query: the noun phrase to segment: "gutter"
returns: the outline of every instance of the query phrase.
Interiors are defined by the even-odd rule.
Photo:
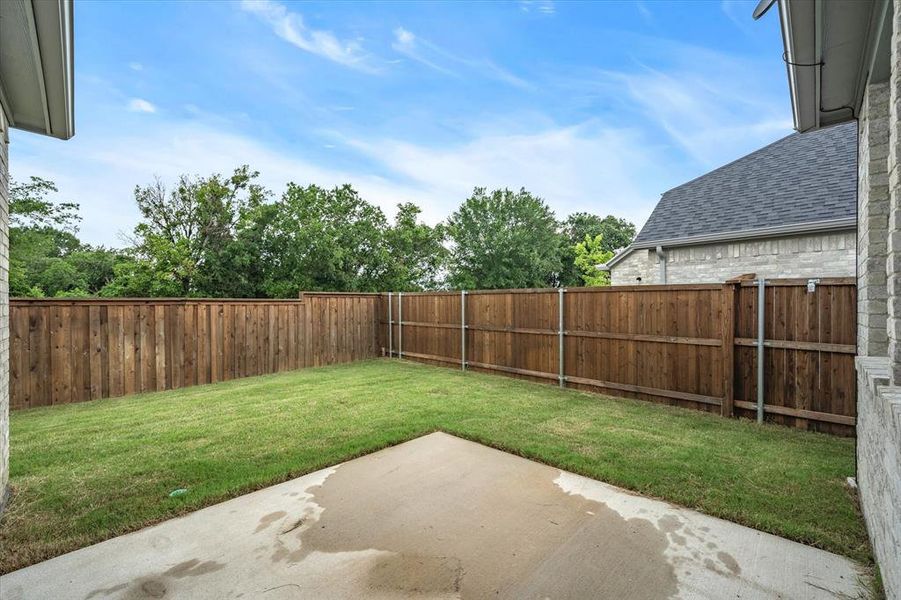
[[[650,240],[634,243],[629,246],[605,264],[608,269],[636,250],[663,247],[676,247],[708,244],[713,243],[787,236],[806,233],[823,233],[856,229],[857,225],[856,217],[845,218],[761,228],[750,230],[743,230],[659,240]]]
[[[658,261],[659,275],[659,284],[666,284],[667,280],[666,259],[667,257],[662,245],[657,245],[655,250],[657,257]]]
[[[793,51],[794,44],[792,34],[792,27],[790,13],[787,0],[783,0],[779,2],[779,12],[783,43],[786,60],[785,61],[791,99],[794,129],[801,132],[801,119],[799,102],[798,85],[796,76],[795,57]]]

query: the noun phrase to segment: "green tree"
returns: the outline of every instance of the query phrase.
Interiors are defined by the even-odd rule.
[[[39,274],[37,283],[48,296],[58,296],[68,293],[77,291],[86,293],[87,281],[83,274],[73,265],[64,259],[58,258],[50,260],[45,269]]]
[[[584,285],[582,273],[575,263],[575,246],[585,240],[586,236],[593,238],[598,235],[602,236],[602,249],[607,251],[614,252],[629,245],[635,237],[636,231],[635,225],[627,220],[610,215],[605,217],[583,212],[579,212],[571,215],[560,224],[563,261],[562,269],[560,278],[562,285],[572,287]]]
[[[599,234],[593,237],[587,234],[583,241],[573,245],[574,262],[580,273],[581,279],[585,286],[610,286],[610,275],[608,271],[600,271],[597,265],[604,264],[612,258],[614,253],[603,248],[603,236]]]
[[[488,192],[483,188],[476,188],[473,193],[447,221],[448,238],[451,243],[448,280],[452,287],[474,289],[488,289],[542,287],[554,284],[561,268],[561,246],[553,213],[543,200],[522,189],[518,193],[507,189]]]
[[[119,252],[100,247],[96,248],[81,243],[76,236],[80,219],[77,204],[69,202],[54,202],[48,198],[58,190],[52,181],[31,177],[27,183],[12,183],[10,187],[10,292],[12,296],[83,295],[97,293],[112,277],[114,264],[119,258]]]
[[[390,267],[383,282],[383,290],[410,291],[439,288],[441,284],[448,253],[443,244],[445,237],[444,227],[440,225],[433,227],[418,220],[422,210],[413,203],[401,203],[392,226],[387,229],[384,237],[387,248]]]
[[[59,192],[54,182],[32,175],[27,183],[11,182],[9,190],[9,219],[11,228],[49,228],[76,233],[77,225],[81,218],[78,214],[79,205],[71,202],[55,202],[48,200],[47,195]]]
[[[266,269],[264,288],[267,295],[274,297],[294,297],[301,290],[376,291],[382,287],[389,271],[389,255],[384,239],[387,222],[382,210],[368,203],[349,185],[328,189],[312,185],[304,187],[289,182],[286,192],[274,207],[264,235],[262,259]]]
[[[207,178],[181,176],[175,189],[169,191],[161,181],[135,189],[135,200],[143,219],[134,231],[134,262],[121,267],[117,277],[124,277],[125,281],[113,282],[107,293],[117,290],[144,291],[151,296],[164,291],[180,296],[221,296],[223,289],[229,289],[235,275],[229,246],[235,241],[237,227],[242,215],[258,206],[266,198],[266,191],[254,181],[258,174],[245,165],[235,170],[231,178],[215,174]]]

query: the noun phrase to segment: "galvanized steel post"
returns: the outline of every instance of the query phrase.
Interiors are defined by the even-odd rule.
[[[564,364],[564,296],[565,288],[559,288],[558,293],[558,315],[559,319],[558,336],[559,380],[559,386],[564,389],[565,385]]]
[[[389,352],[389,358],[393,356],[393,331],[392,308],[392,293],[388,291],[387,295],[388,299],[388,330]]]
[[[461,289],[461,368],[464,372],[466,369],[466,291]]]
[[[764,419],[764,352],[765,324],[765,279],[761,278],[757,280],[758,288],[758,324],[757,347],[757,423],[763,423]]]
[[[402,310],[402,303],[403,293],[399,291],[398,296],[398,304],[399,302],[398,311],[398,357],[402,359],[402,327],[403,323]]]

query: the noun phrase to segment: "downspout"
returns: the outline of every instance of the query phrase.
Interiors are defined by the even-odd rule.
[[[667,284],[666,259],[666,254],[662,246],[658,245],[655,249],[658,261],[659,273],[659,284]]]

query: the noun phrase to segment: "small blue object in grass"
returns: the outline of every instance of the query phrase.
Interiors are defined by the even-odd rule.
[[[169,497],[178,497],[186,495],[188,492],[188,490],[184,488],[178,488],[169,493]]]

